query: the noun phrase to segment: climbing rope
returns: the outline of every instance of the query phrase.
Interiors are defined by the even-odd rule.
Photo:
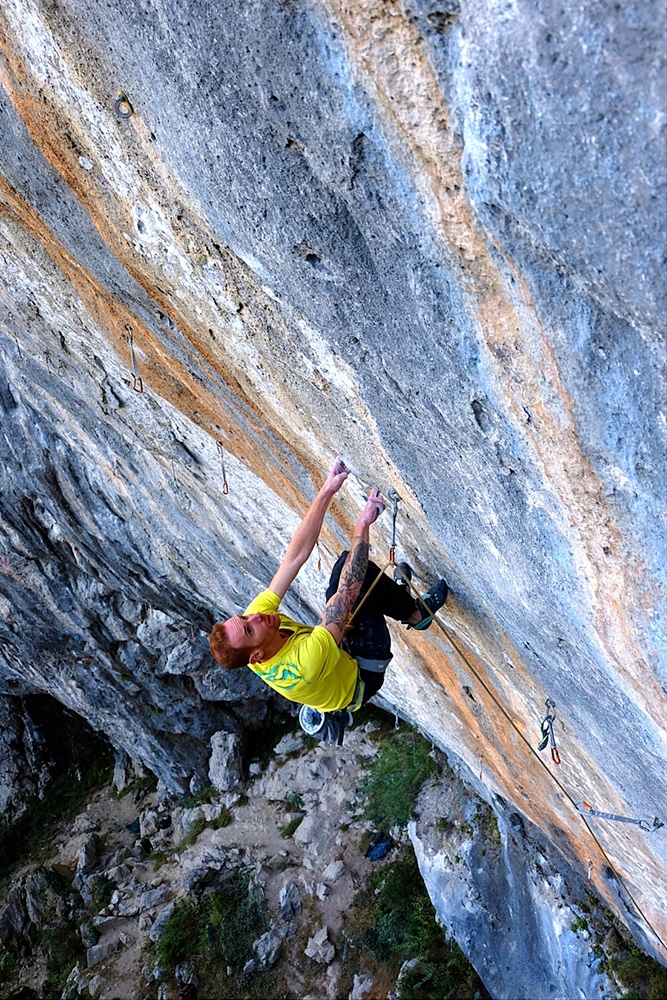
[[[578,810],[577,802],[558,778],[533,748],[529,741],[493,691],[479,674],[450,632],[435,613],[434,620],[473,675],[508,721],[516,733],[525,744],[531,753],[580,815],[589,833],[607,864],[621,886],[637,912],[654,935],[657,941],[665,948],[665,943],[637,902],[622,876],[616,869],[606,850],[600,842],[585,815]]]
[[[444,636],[466,665],[471,673],[505,717],[529,751],[580,815],[590,835],[608,866],[637,912],[660,944],[665,948],[665,943],[637,902],[622,876],[616,869],[607,852],[599,840],[583,812],[579,809],[579,805],[563,784],[537,753],[529,741],[495,693],[479,674],[457,641],[437,613],[432,611],[416,591],[411,582],[395,561],[395,528],[397,509],[397,502],[393,509],[392,545],[388,563],[378,576],[348,622],[348,627],[362,605],[389,566],[393,566],[402,577],[411,594],[439,627]],[[551,716],[549,727],[549,743],[552,738],[555,703],[547,699],[547,718]],[[656,829],[663,825],[656,817],[653,826],[647,829]],[[589,862],[588,876],[590,880],[593,863]],[[554,739],[551,749],[558,754]],[[596,814],[589,806],[586,812],[592,815]],[[609,814],[598,814],[610,818],[619,818]],[[560,757],[553,762],[560,763]]]

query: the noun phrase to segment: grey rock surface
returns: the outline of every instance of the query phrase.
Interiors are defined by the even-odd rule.
[[[157,0],[147,9],[100,2],[10,0],[0,12],[4,59],[0,100],[0,696],[13,700],[43,693],[77,714],[172,791],[205,786],[212,734],[249,732],[273,720],[281,707],[253,673],[217,670],[207,649],[212,621],[241,610],[272,578],[286,544],[335,453],[342,452],[355,472],[332,512],[322,537],[322,573],[313,559],[283,604],[287,613],[312,623],[323,605],[326,571],[344,544],[369,483],[400,493],[399,550],[425,581],[443,573],[453,590],[439,628],[422,637],[396,632],[384,698],[477,770],[480,756],[488,788],[538,825],[581,873],[594,852],[596,888],[648,949],[665,956],[662,835],[597,823],[598,848],[571,803],[580,799],[628,816],[667,813],[664,758],[665,191],[664,4],[455,0],[301,0],[286,4]],[[3,751],[0,794],[8,805],[46,781],[12,704]],[[564,797],[532,751],[547,696],[557,703]],[[300,794],[316,794],[336,773],[294,773]],[[389,527],[379,524],[373,539],[380,562],[389,548]],[[112,108],[122,87],[135,113],[121,121]],[[615,883],[602,876],[602,849],[614,865]]]
[[[278,958],[279,953],[283,940],[282,936],[276,929],[272,928],[266,932],[254,943],[253,947],[257,955],[258,960],[266,967],[270,967],[274,965]]]
[[[317,931],[309,940],[305,950],[306,956],[319,963],[329,965],[335,957],[335,946],[329,941],[328,934],[328,929],[325,925]]]
[[[579,904],[586,899],[587,881],[557,852],[549,847],[541,831],[500,797],[492,795],[453,757],[450,762],[467,782],[467,786],[451,777],[422,787],[417,808],[418,819],[410,824],[410,834],[421,872],[441,923],[471,960],[491,995],[499,1000],[569,1000],[576,996],[598,996],[610,988],[600,951],[587,922],[594,919],[590,904],[584,911]]]
[[[242,781],[241,741],[238,735],[222,731],[213,734],[211,738],[211,755],[209,759],[209,777],[211,785],[219,791],[224,792],[229,792],[235,789]]]

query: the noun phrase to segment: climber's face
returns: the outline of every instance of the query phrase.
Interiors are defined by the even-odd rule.
[[[262,614],[257,613],[249,615],[238,615],[231,618],[224,625],[225,635],[230,646],[234,649],[248,652],[248,662],[260,662],[263,657],[264,650],[275,640],[280,628],[280,617],[277,613],[271,614]]]

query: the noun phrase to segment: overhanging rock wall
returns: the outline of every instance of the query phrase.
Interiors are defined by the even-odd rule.
[[[665,414],[659,377],[664,363],[664,8],[658,3],[603,4],[403,0],[116,4],[4,0],[0,12],[0,257],[2,544],[0,677],[6,697],[48,691],[175,787],[205,772],[208,739],[217,729],[257,725],[267,712],[266,693],[253,677],[221,677],[206,652],[206,633],[214,618],[237,611],[270,579],[291,532],[337,451],[358,474],[333,508],[322,544],[322,572],[313,558],[287,604],[311,621],[323,599],[325,579],[370,483],[402,495],[398,549],[424,579],[444,572],[453,591],[440,630],[397,638],[385,697],[481,774],[488,787],[534,822],[576,867],[593,862],[594,885],[655,953],[665,954],[661,909],[665,832],[597,821],[595,841],[572,801],[632,817],[665,816],[662,531]],[[542,765],[533,753],[547,696],[556,701],[562,766]],[[387,556],[388,524],[374,534],[378,561]],[[129,333],[144,394],[133,392]],[[121,119],[113,108],[122,91],[134,113]],[[222,494],[221,446],[230,493]]]

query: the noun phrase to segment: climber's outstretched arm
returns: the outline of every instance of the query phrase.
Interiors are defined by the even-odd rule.
[[[369,545],[369,527],[379,516],[385,508],[384,501],[377,490],[373,489],[356,525],[349,552],[341,572],[337,591],[326,604],[320,622],[332,635],[338,645],[343,637],[348,618],[359,595],[368,567]]]
[[[270,590],[282,598],[313,551],[321,530],[325,514],[334,496],[348,476],[349,472],[342,460],[338,457],[332,467],[324,484],[318,493],[296,531],[279,568],[269,586]]]

